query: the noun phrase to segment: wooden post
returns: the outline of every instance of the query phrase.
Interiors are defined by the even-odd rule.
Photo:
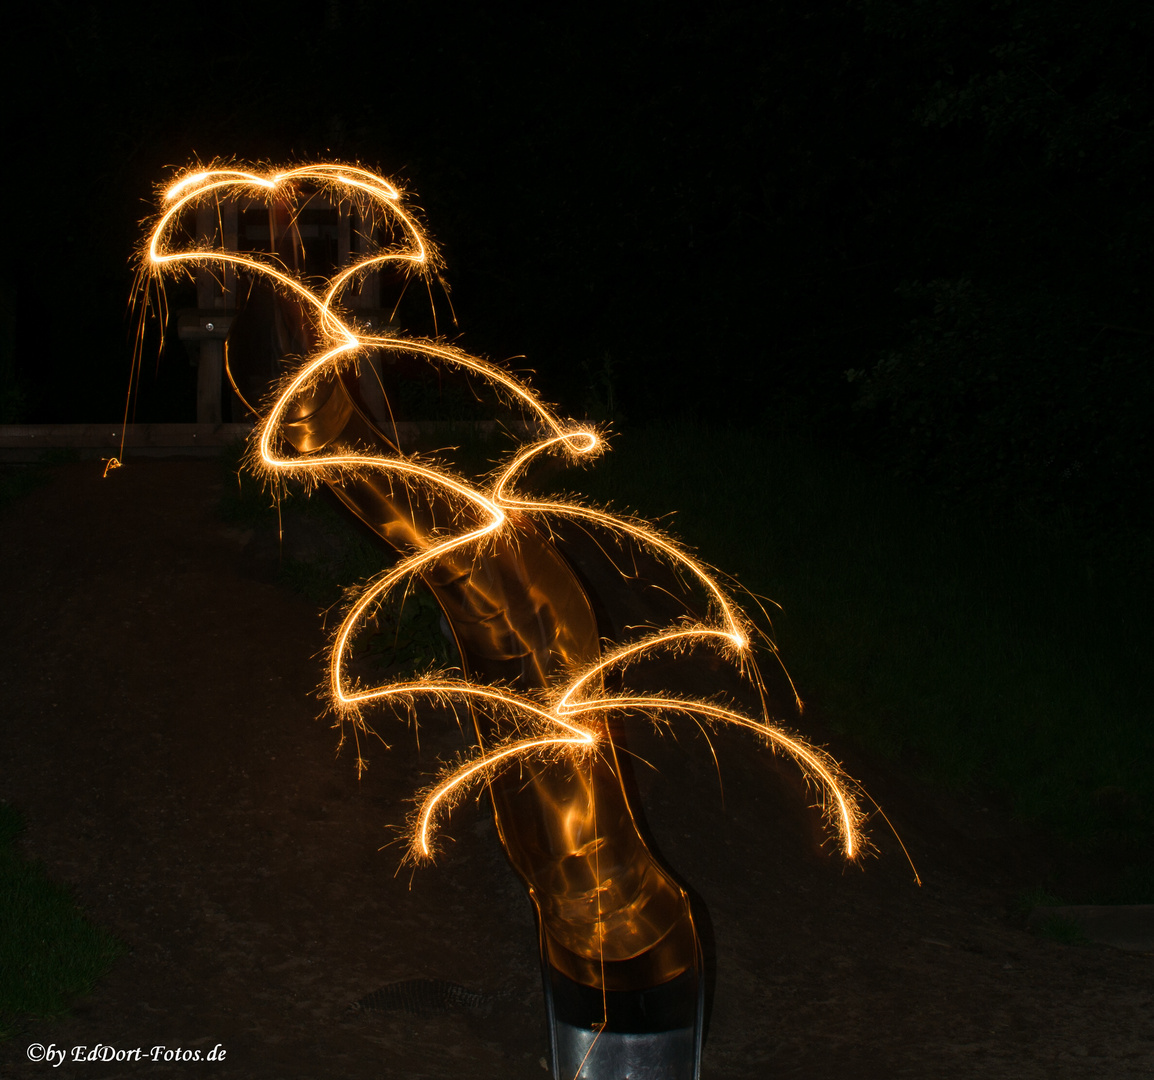
[[[337,207],[338,213],[338,266],[342,268],[348,265],[351,260],[351,206],[347,201],[340,200]]]
[[[236,292],[236,270],[230,265],[223,268],[201,267],[196,270],[197,303],[201,330],[197,343],[197,422],[203,424],[218,424],[222,422],[221,388],[223,375],[224,342],[235,306]],[[237,206],[235,200],[225,200],[214,205],[201,205],[197,211],[197,233],[201,243],[216,249],[220,243],[224,250],[236,251],[238,243],[238,219]]]

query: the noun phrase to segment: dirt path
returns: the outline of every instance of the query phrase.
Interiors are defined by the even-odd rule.
[[[218,521],[220,470],[212,461],[136,462],[103,481],[93,463],[69,464],[0,519],[4,727],[0,740],[0,796],[18,805],[30,821],[25,846],[131,949],[70,1019],[39,1022],[0,1049],[1,1077],[241,1077],[249,1080],[394,1077],[543,1078],[546,1041],[531,907],[504,860],[485,805],[464,805],[448,828],[453,841],[435,868],[397,874],[398,853],[388,844],[423,776],[459,745],[450,720],[428,717],[419,744],[398,724],[391,753],[378,747],[360,784],[349,755],[334,758],[335,734],[315,717],[322,629],[311,605],[245,573],[244,535]],[[703,900],[713,1003],[702,1074],[707,1078],[804,1077],[1110,1078],[1154,1075],[1154,958],[1097,947],[1069,947],[1031,937],[1006,915],[1016,891],[1037,884],[1037,854],[994,811],[942,799],[851,753],[850,769],[883,804],[917,860],[925,885],[917,889],[899,848],[875,826],[880,855],[861,872],[821,850],[819,826],[791,769],[737,738],[719,740],[724,801],[707,748],[687,735],[680,748],[640,733],[631,748],[660,767],[638,772],[650,826],[665,857]],[[382,986],[410,979],[442,979],[478,992],[471,1005],[425,1014],[347,1008]],[[25,1051],[33,1044],[226,1051],[224,1062],[31,1063]]]

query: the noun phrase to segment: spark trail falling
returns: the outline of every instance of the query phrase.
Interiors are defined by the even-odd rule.
[[[268,284],[306,313],[316,348],[284,379],[255,428],[249,462],[256,473],[275,485],[291,478],[334,485],[381,473],[403,488],[428,491],[457,510],[456,527],[438,530],[430,542],[369,584],[353,602],[333,638],[327,662],[327,697],[343,734],[347,724],[355,736],[375,734],[365,714],[373,706],[410,707],[421,700],[461,702],[487,716],[498,736],[442,776],[421,798],[411,833],[409,855],[417,861],[432,857],[436,827],[463,793],[518,763],[570,761],[575,769],[595,755],[605,759],[608,715],[639,712],[664,721],[691,715],[705,724],[739,726],[791,757],[820,791],[823,810],[846,858],[856,859],[864,849],[856,788],[827,754],[761,716],[751,716],[712,701],[657,694],[605,691],[605,676],[645,657],[705,645],[729,659],[760,687],[754,655],[754,627],[707,565],[649,524],[570,501],[537,500],[518,491],[517,483],[533,461],[548,453],[589,460],[605,448],[597,431],[563,420],[521,380],[502,367],[435,339],[371,333],[356,323],[341,302],[346,290],[368,273],[388,268],[429,280],[440,268],[438,256],[395,185],[360,167],[322,162],[279,170],[218,167],[186,171],[164,189],[140,259],[137,295],[162,294],[164,278],[206,267],[219,274],[230,268]],[[470,679],[434,676],[365,687],[348,673],[353,640],[388,598],[445,560],[468,562],[479,556],[517,520],[545,520],[567,518],[607,530],[649,551],[694,584],[709,600],[706,618],[656,629],[570,671],[535,695]],[[321,383],[353,370],[370,351],[414,356],[479,376],[534,421],[540,436],[517,451],[483,487],[422,458],[336,445],[313,450],[285,438],[295,411]],[[187,240],[186,214],[227,199],[286,204],[295,211],[316,195],[355,206],[365,219],[386,227],[396,239],[352,261],[319,289],[271,253],[232,251]]]

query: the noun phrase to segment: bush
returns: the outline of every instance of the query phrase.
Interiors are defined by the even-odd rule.
[[[967,494],[981,490],[1010,503],[1087,518],[1107,516],[1131,525],[1146,520],[1150,482],[1145,467],[1149,451],[1148,418],[1154,392],[1150,334],[1094,320],[1086,303],[1050,292],[1043,285],[982,286],[966,278],[903,282],[897,293],[912,309],[903,340],[866,369],[845,372],[856,391],[855,408],[863,435],[874,442],[898,473],[926,481],[950,493]]]

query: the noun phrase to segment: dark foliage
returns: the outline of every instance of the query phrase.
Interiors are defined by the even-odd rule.
[[[149,5],[139,16],[47,0],[25,53],[24,87],[36,89],[26,144],[45,168],[21,238],[16,365],[0,386],[6,416],[30,420],[119,418],[132,323],[124,317],[130,259],[153,184],[193,156],[277,160],[321,154],[374,165],[411,183],[446,254],[465,346],[498,357],[524,353],[544,392],[571,411],[639,423],[659,415],[756,421],[787,409],[837,432],[853,427],[867,446],[885,447],[898,468],[955,490],[1022,485],[1044,504],[1082,502],[1094,492],[1124,499],[1147,454],[1139,419],[1149,403],[1150,189],[1153,9],[1138,0],[1046,3],[1041,0],[844,0],[830,5],[726,3],[681,16],[656,3],[634,2],[604,20],[579,9],[542,9],[511,24],[479,5],[444,14],[341,0],[311,8],[249,3],[222,15]],[[188,362],[175,351],[142,377],[138,419],[192,419]]]
[[[863,433],[881,442],[880,450],[902,472],[960,496],[978,491],[1044,511],[1063,510],[1070,516],[1097,518],[1098,524],[1135,525],[1145,520],[1150,494],[1148,427],[1154,388],[1153,337],[1101,322],[1083,296],[1053,294],[1039,284],[1031,294],[1023,287],[990,294],[965,278],[899,285],[898,295],[915,310],[903,339],[868,370],[850,369],[845,375],[857,389]]]

